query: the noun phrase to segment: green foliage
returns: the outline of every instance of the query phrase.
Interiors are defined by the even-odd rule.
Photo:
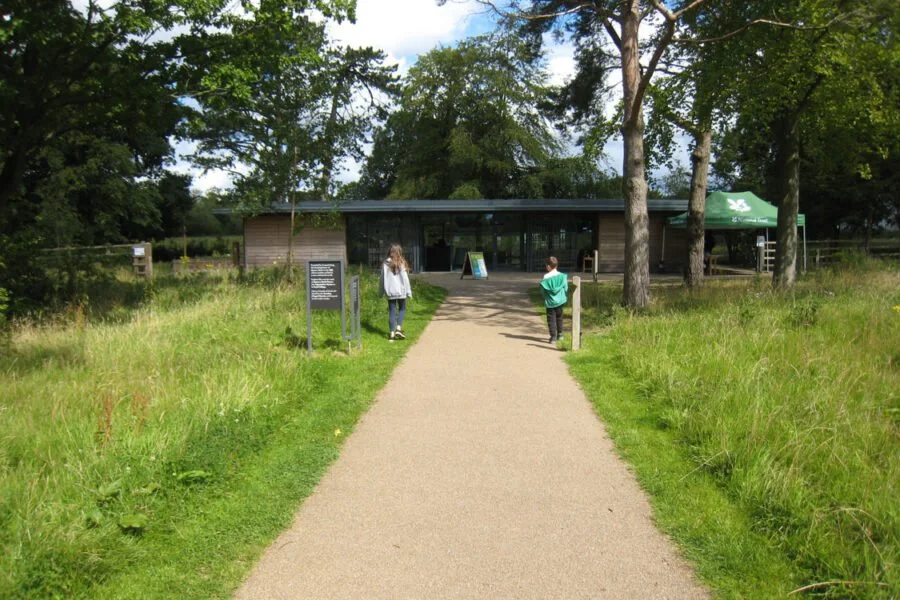
[[[815,297],[808,296],[801,299],[797,299],[790,305],[786,319],[786,323],[791,326],[798,327],[811,327],[817,323],[821,301]]]
[[[132,534],[142,534],[148,525],[149,520],[146,514],[141,513],[125,514],[119,519],[118,524],[119,528],[125,533]]]
[[[195,469],[176,474],[176,480],[180,483],[190,485],[190,484],[205,483],[210,478],[212,474],[206,471]]]
[[[344,436],[334,436],[335,428],[349,434],[408,347],[388,343],[384,328],[386,306],[378,294],[378,277],[361,271],[363,349],[347,354],[337,313],[317,313],[313,325],[314,354],[306,353],[304,289],[284,282],[264,283],[264,271],[244,279],[199,275],[184,278],[160,277],[151,300],[116,324],[98,319],[89,303],[83,327],[51,321],[16,328],[11,356],[0,366],[0,439],[0,597],[199,598],[228,597],[267,545],[289,524],[297,508],[338,454]],[[413,340],[421,333],[444,294],[416,281],[405,333]],[[303,343],[292,346],[281,343],[286,326],[299,333]]]
[[[318,64],[325,18],[339,20],[353,15],[355,4],[352,0],[287,0],[276,6],[271,2],[249,3],[240,12],[223,0],[186,0],[81,2],[76,9],[70,0],[43,2],[14,0],[5,3],[0,28],[0,163],[0,250],[8,265],[0,271],[0,286],[11,291],[17,312],[43,306],[51,297],[52,277],[42,273],[26,249],[119,243],[181,233],[189,220],[199,229],[214,229],[210,215],[193,206],[188,177],[164,172],[163,167],[172,157],[172,141],[206,118],[212,127],[224,124],[215,120],[228,105],[238,114],[249,105],[245,101],[277,78],[273,74]],[[252,150],[276,180],[288,172],[283,164],[260,157],[266,149],[257,147]],[[247,125],[259,122],[258,113],[234,124],[240,133],[228,141],[242,144],[252,132]],[[270,137],[276,145],[286,139],[278,127]],[[283,102],[274,123],[287,123]],[[262,181],[251,192],[259,192],[272,181]],[[232,229],[218,228],[210,233],[233,233]],[[200,148],[210,138],[206,129]],[[265,96],[277,104],[277,95]]]
[[[243,243],[241,236],[218,236],[216,237],[189,237],[185,240],[181,237],[174,237],[154,242],[152,246],[153,260],[157,262],[168,262],[180,259],[184,255],[186,242],[188,258],[209,257],[231,257],[234,242]]]
[[[410,70],[396,111],[374,137],[374,146],[361,180],[374,198],[482,198],[533,197],[540,194],[528,180],[532,172],[540,169],[559,149],[540,107],[548,97],[544,64],[527,45],[510,35],[494,34],[467,39],[456,46],[435,49],[421,57]]]
[[[787,117],[798,118],[802,145],[800,160],[800,207],[814,236],[832,237],[843,231],[860,232],[896,222],[900,211],[896,165],[900,149],[895,132],[900,114],[895,73],[900,54],[893,32],[900,23],[894,2],[797,2],[787,10],[773,2],[751,3],[763,10],[777,10],[781,20],[803,23],[803,30],[752,28],[723,44],[726,53],[720,62],[734,74],[723,81],[727,95],[727,112],[735,117],[721,131],[717,144],[715,169],[725,189],[756,189],[764,196],[779,202],[786,187],[785,175],[776,163],[779,128]],[[717,31],[722,32],[744,16],[745,8],[725,12]]]
[[[778,296],[758,283],[709,284],[702,290],[658,289],[651,309],[642,315],[623,313],[612,319],[589,318],[605,327],[603,336],[587,336],[586,351],[572,357],[573,370],[603,416],[612,420],[611,432],[655,498],[658,521],[678,539],[704,575],[723,595],[738,597],[775,596],[807,584],[840,581],[817,590],[829,597],[890,598],[900,592],[900,581],[890,559],[900,551],[900,531],[894,489],[900,473],[895,414],[898,407],[900,340],[900,283],[896,270],[880,270],[859,274],[849,270],[823,271],[815,279],[801,282],[795,294]],[[631,396],[609,396],[606,385],[611,371],[624,380]],[[610,292],[599,312],[609,314],[616,295]],[[747,560],[734,560],[734,547],[740,547]],[[733,517],[719,519],[724,502]],[[692,518],[679,504],[690,503]],[[698,504],[696,496],[709,494],[708,500]],[[589,315],[598,309],[586,302]],[[652,443],[652,453],[641,449]]]
[[[394,82],[394,67],[384,67],[385,53],[371,49],[340,49],[329,46],[324,23],[312,15],[313,7],[339,18],[353,6],[354,2],[292,0],[276,8],[274,4],[246,4],[242,15],[231,13],[229,26],[240,35],[238,40],[230,31],[206,32],[213,41],[214,52],[204,43],[195,43],[198,59],[182,83],[186,94],[192,94],[202,110],[184,125],[185,134],[199,141],[194,161],[207,168],[227,169],[232,173],[238,198],[245,209],[257,210],[274,202],[292,202],[300,188],[315,189],[323,199],[330,197],[335,162],[346,156],[361,157],[361,144],[373,120],[383,115],[383,108],[375,100],[363,111],[352,100],[358,90],[391,92]]]
[[[475,200],[484,198],[483,197],[476,182],[463,182],[449,194],[448,198],[451,199],[467,200],[471,199]]]

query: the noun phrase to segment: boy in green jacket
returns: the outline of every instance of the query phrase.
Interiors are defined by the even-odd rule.
[[[568,284],[567,275],[557,270],[558,262],[556,257],[550,256],[546,262],[546,272],[540,284],[547,312],[547,320],[549,331],[549,343],[554,343],[563,339],[563,312],[567,299]]]

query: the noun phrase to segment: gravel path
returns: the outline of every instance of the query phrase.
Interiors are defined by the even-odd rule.
[[[654,526],[646,497],[614,450],[604,428],[561,360],[562,353],[547,343],[546,324],[528,300],[527,289],[535,286],[536,276],[494,276],[488,281],[459,280],[457,275],[436,275],[428,278],[451,294],[342,448],[342,454],[298,512],[294,524],[273,543],[235,596],[240,599],[313,598],[705,598],[709,596],[671,544]]]

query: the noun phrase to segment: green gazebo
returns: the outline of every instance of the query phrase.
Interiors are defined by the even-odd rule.
[[[709,194],[706,199],[704,226],[710,230],[766,229],[766,241],[768,241],[768,229],[777,228],[778,208],[748,191],[742,192],[725,192],[717,191]],[[688,211],[667,219],[666,227],[681,229],[687,228]],[[803,228],[804,270],[806,269],[806,238],[805,215],[798,213],[797,226]]]

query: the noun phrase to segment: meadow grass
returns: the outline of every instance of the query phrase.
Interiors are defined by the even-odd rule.
[[[363,349],[350,351],[341,339],[338,312],[315,312],[313,322],[314,354],[306,353],[305,293],[301,284],[291,285],[261,271],[242,281],[203,274],[159,281],[140,291],[139,308],[120,307],[96,314],[82,305],[40,324],[18,324],[0,374],[0,597],[193,598],[228,597],[264,549],[291,520],[298,504],[309,494],[407,348],[416,339],[443,298],[443,291],[417,282],[405,326],[409,342],[388,344],[386,303],[377,297],[377,277],[361,273]]]
[[[584,350],[567,356],[570,368],[610,430],[620,453],[629,461],[652,500],[658,525],[675,539],[719,597],[750,598],[783,597],[794,589],[815,597],[896,598],[900,593],[897,559],[900,554],[900,493],[900,274],[892,268],[868,268],[856,272],[828,270],[800,281],[793,293],[773,293],[769,281],[711,282],[698,291],[675,287],[654,288],[651,308],[637,315],[620,308],[621,285],[584,284],[585,325]]]

